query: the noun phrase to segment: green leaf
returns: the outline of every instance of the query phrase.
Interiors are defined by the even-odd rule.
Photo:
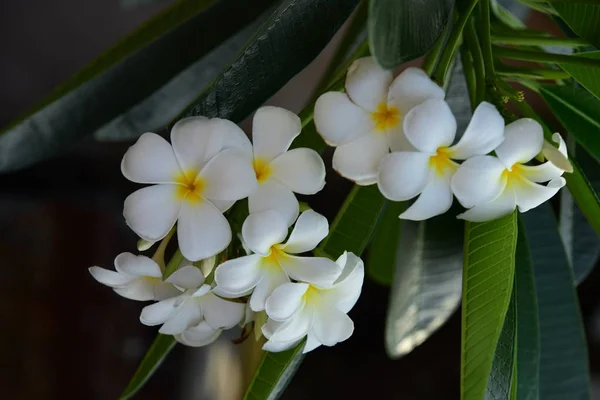
[[[396,255],[392,249],[398,248],[395,264],[395,276],[387,315],[385,335],[387,354],[393,358],[398,358],[407,354],[426,340],[440,327],[445,323],[458,307],[461,300],[463,249],[463,237],[458,234],[463,228],[464,222],[456,218],[456,212],[452,209],[445,214],[425,221],[402,221],[402,230],[396,246],[381,248],[379,252],[387,252]],[[369,251],[376,251],[373,245]]]
[[[572,86],[564,86],[544,85],[540,87],[540,92],[550,108],[569,133],[591,154],[595,157],[600,160],[600,100],[592,95],[587,91],[581,88]]]
[[[454,1],[450,0],[414,0],[408,1],[386,0],[370,0],[368,27],[371,52],[381,66],[388,69],[392,69],[405,62],[418,58],[430,50],[441,35],[448,21]]]
[[[571,76],[591,93],[595,95],[600,100],[600,69],[592,67],[577,65],[579,64],[559,64],[561,68]],[[589,58],[600,59],[600,51],[594,51],[592,52],[577,53],[572,56],[581,56]]]
[[[513,285],[517,236],[517,223],[516,212],[505,217],[492,221],[480,223],[467,223],[465,230],[465,255],[463,275],[462,324],[461,400],[481,400],[484,396],[496,347],[508,308]]]
[[[256,17],[275,0],[260,0],[249,2],[241,0],[205,0],[180,0],[146,23],[60,86],[24,118],[13,123],[0,134],[0,172],[16,170],[41,160],[63,149],[96,130],[119,115],[129,110],[161,87],[173,77]]]
[[[500,21],[507,26],[513,29],[520,30],[526,28],[525,24],[516,16],[510,11],[498,2],[498,0],[491,0],[491,10],[494,16]]]
[[[600,5],[596,4],[585,4],[566,1],[562,2],[553,2],[551,3],[554,8],[571,29],[581,37],[587,40],[597,48],[600,49]]]
[[[124,400],[131,398],[146,382],[153,374],[176,344],[174,337],[169,335],[158,334],[156,338],[147,352],[133,377],[119,399]]]

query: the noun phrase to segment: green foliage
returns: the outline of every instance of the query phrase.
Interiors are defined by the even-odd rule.
[[[417,58],[423,55],[432,48],[436,41],[441,35],[448,21],[453,5],[453,0],[416,0],[408,1],[386,0],[371,0],[369,6],[369,18],[368,27],[371,52],[381,66],[388,69],[392,69],[403,63]]]
[[[491,371],[488,379],[485,398],[494,400],[513,399],[511,395],[514,389],[515,377],[514,371],[516,367],[516,359],[515,355],[517,343],[517,337],[516,294],[513,287],[513,291],[502,328],[494,354]]]
[[[575,79],[579,83],[600,100],[600,69],[592,67],[584,66],[573,64],[560,64],[560,67]],[[572,56],[581,56],[591,58],[600,59],[600,51],[596,51],[592,52],[578,53]]]
[[[552,2],[552,5],[561,17],[575,33],[587,40],[597,48],[600,49],[600,4],[587,4],[565,0],[560,2]]]

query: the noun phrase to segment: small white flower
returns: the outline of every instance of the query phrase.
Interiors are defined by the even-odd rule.
[[[99,282],[114,289],[116,293],[126,298],[142,301],[155,300],[162,300],[179,294],[179,290],[169,283],[162,280],[162,272],[158,264],[148,257],[135,255],[130,253],[121,253],[115,258],[114,263],[116,272],[96,266],[90,267],[89,271],[94,278]]]
[[[125,201],[123,213],[129,226],[142,238],[149,241],[158,241],[166,235],[176,222],[179,246],[184,256],[194,261],[215,255],[227,247],[231,240],[231,230],[228,222],[222,213],[233,205],[235,201],[246,197],[256,189],[256,180],[249,155],[251,144],[242,130],[230,121],[195,117],[179,120],[171,130],[172,146],[161,137],[153,133],[145,133],[124,155],[121,166],[122,174],[133,182],[156,185],[143,188],[130,195]]]
[[[214,294],[210,285],[204,284],[205,279],[200,269],[194,266],[186,266],[175,271],[166,281],[185,290],[179,295],[145,307],[140,316],[140,321],[144,324],[149,326],[162,325],[159,332],[163,334],[180,335],[179,340],[185,343],[197,343],[189,345],[196,345],[213,337],[210,333],[208,328],[216,331],[235,327],[245,316],[245,304],[233,302],[222,299]]]
[[[339,277],[341,270],[333,261],[322,257],[300,257],[295,255],[313,250],[328,234],[328,223],[326,218],[310,209],[300,215],[290,236],[286,243],[282,243],[286,238],[288,231],[287,223],[277,211],[269,210],[260,213],[250,214],[243,224],[242,231],[243,240],[254,254],[227,261],[216,268],[215,277],[218,293],[228,297],[240,297],[252,293],[249,302],[251,309],[256,312],[264,310],[266,300],[277,287],[289,282],[291,278],[295,280],[325,285],[333,282]]]
[[[524,165],[535,157],[542,149],[544,141],[542,128],[536,120],[524,118],[505,126],[505,140],[495,150],[497,157],[489,156],[479,156],[471,158],[462,164],[454,176],[452,183],[453,192],[464,207],[470,209],[457,217],[470,221],[477,222],[497,219],[510,213],[518,206],[519,212],[525,212],[540,205],[556,194],[567,182],[561,177],[565,171],[549,161],[537,166]],[[555,135],[553,140],[560,141],[559,151],[566,157],[566,146],[560,135]],[[546,186],[538,184],[542,182],[549,182]]]
[[[427,101],[411,110],[404,119],[404,134],[417,151],[404,151],[391,153],[382,159],[378,180],[380,192],[387,198],[394,201],[402,201],[410,199],[420,194],[419,198],[399,217],[411,220],[423,220],[444,213],[451,207],[453,199],[451,187],[451,180],[459,166],[454,160],[464,160],[473,156],[487,154],[503,141],[504,120],[493,105],[483,102],[477,108],[462,138],[452,147],[457,127],[456,120],[446,102],[436,99]]]
[[[278,211],[285,219],[289,227],[293,224],[299,213],[299,204],[294,193],[309,195],[319,192],[325,184],[325,167],[322,159],[318,153],[311,149],[303,148],[288,150],[293,140],[300,134],[302,128],[300,118],[293,113],[282,108],[269,106],[258,109],[254,115],[252,132],[253,142],[253,164],[258,183],[258,189],[248,197],[250,214],[268,210]]]
[[[413,150],[412,146],[404,137],[402,121],[411,109],[429,99],[444,99],[445,95],[444,91],[428,77],[425,72],[417,68],[408,68],[394,79],[391,71],[385,70],[378,66],[372,57],[357,59],[349,68],[345,83],[346,93],[336,92],[328,92],[319,97],[315,105],[314,120],[317,130],[328,144],[336,147],[333,158],[333,168],[344,177],[362,185],[369,185],[376,182],[378,168],[381,160],[390,151]]]
[[[264,350],[275,352],[287,350],[295,346],[307,335],[307,342],[302,352],[307,353],[321,345],[332,346],[349,338],[353,334],[354,324],[347,314],[355,304],[360,295],[364,278],[364,266],[362,260],[352,253],[345,253],[336,261],[343,270],[342,274],[334,284],[325,287],[304,283],[288,283],[276,289],[266,302],[266,309],[269,319],[262,329],[263,333],[268,340],[263,347]]]

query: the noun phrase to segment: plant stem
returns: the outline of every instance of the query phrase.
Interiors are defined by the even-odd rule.
[[[473,63],[476,81],[476,92],[475,101],[473,104],[473,109],[481,102],[485,100],[486,80],[484,58],[476,32],[475,28],[474,21],[470,21],[467,25],[464,34],[465,41],[473,58]]]
[[[496,57],[506,58],[525,61],[541,62],[542,63],[570,64],[595,67],[600,67],[600,59],[594,59],[585,57],[557,54],[535,51],[509,48],[498,46],[493,46],[493,52]]]
[[[163,280],[164,280],[170,276],[171,274],[177,270],[184,258],[182,254],[180,249],[178,248],[167,265],[166,268],[165,272],[163,275]]]
[[[571,78],[569,74],[561,70],[541,69],[534,69],[518,67],[512,67],[504,66],[498,68],[497,71],[498,75],[505,77],[510,77],[520,79],[547,80],[559,80]]]
[[[478,22],[480,30],[480,45],[483,55],[486,80],[493,80],[495,75],[491,39],[490,12],[490,0],[482,0],[480,3],[480,10]]]
[[[162,240],[159,245],[154,254],[152,258],[159,266],[164,273],[165,267],[164,254],[167,247],[172,237],[176,231],[175,225]]]
[[[476,76],[473,63],[472,56],[464,42],[460,50],[461,61],[468,90],[469,94],[469,98],[472,110],[474,109],[476,102]]]
[[[515,45],[546,46],[559,46],[574,47],[589,46],[588,42],[579,38],[563,38],[547,36],[545,37],[537,35],[519,34],[502,34],[500,35],[493,35],[491,39],[494,43],[510,44]]]

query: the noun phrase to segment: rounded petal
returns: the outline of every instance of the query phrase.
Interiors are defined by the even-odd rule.
[[[126,252],[119,254],[114,260],[115,268],[118,272],[127,276],[136,277],[141,277],[146,276],[158,278],[162,278],[162,271],[156,262],[150,258],[142,255],[137,256],[131,253]]]
[[[481,222],[493,220],[507,215],[513,212],[516,206],[516,200],[514,190],[507,188],[496,198],[489,202],[478,205],[457,216],[457,218],[473,222]]]
[[[121,164],[121,169],[122,173],[128,180],[139,183],[172,183],[181,171],[176,159],[171,145],[162,137],[154,133],[144,133],[133,146],[128,149],[123,158]]]
[[[354,61],[349,68],[346,76],[345,87],[347,93],[354,103],[367,110],[371,111],[375,111],[378,105],[387,101],[388,90],[393,78],[392,72],[381,68],[375,61],[373,57],[364,57]]]
[[[323,304],[335,307],[347,314],[353,307],[360,296],[364,279],[364,264],[362,260],[352,253],[346,252],[335,261],[342,269],[342,273],[333,286],[333,287],[321,290],[321,297]]]
[[[293,348],[299,344],[301,340],[301,339],[297,340],[288,342],[277,342],[270,340],[266,341],[262,348],[263,351],[276,352],[281,352],[289,350]]]
[[[450,186],[450,181],[446,178],[433,173],[431,179],[415,202],[405,211],[399,217],[403,219],[419,221],[431,218],[444,213],[449,210],[452,204],[453,200],[452,190]]]
[[[306,195],[311,195],[320,191],[325,186],[325,178],[326,172],[324,163],[321,157],[316,151],[306,148],[298,148],[282,154],[272,161],[270,165],[272,172],[272,176],[281,182],[294,192]]]
[[[250,214],[258,213],[269,210],[277,211],[284,219],[288,227],[292,225],[298,216],[299,212],[299,203],[292,191],[281,183],[275,180],[271,179],[259,184],[257,190],[249,196],[248,201]]]
[[[190,327],[198,324],[202,319],[202,310],[199,302],[194,299],[186,301],[178,307],[176,309],[169,317],[159,330],[159,333],[171,335],[176,335],[181,333]]]
[[[300,257],[287,255],[279,260],[281,266],[290,278],[298,281],[310,283],[319,286],[330,286],[338,279],[341,273],[340,267],[333,261],[327,258],[319,257]]]
[[[430,99],[444,99],[445,93],[443,89],[430,79],[428,75],[422,70],[418,68],[410,67],[406,69],[394,79],[389,89],[388,100],[388,104],[393,104],[404,114],[408,113],[414,107]]]
[[[563,175],[565,171],[555,166],[552,162],[549,161],[542,164],[534,166],[523,165],[519,165],[518,168],[519,172],[529,180],[536,183],[551,181],[549,180],[555,179]]]
[[[312,331],[315,335],[315,339],[324,345],[328,346],[332,346],[347,339],[352,335],[354,328],[353,321],[344,313],[334,307],[323,307],[318,310],[315,316]]]
[[[143,308],[140,316],[140,320],[142,324],[149,326],[153,326],[162,324],[175,312],[176,308],[175,306],[176,302],[179,298],[175,297],[152,304],[147,306]]]
[[[205,278],[200,269],[192,265],[188,265],[178,269],[169,276],[166,280],[167,282],[185,289],[195,289],[201,286],[204,282]]]
[[[498,158],[491,156],[476,156],[469,159],[462,164],[454,175],[451,182],[452,191],[462,205],[466,208],[470,208],[476,205],[487,203],[500,195],[506,186],[506,179],[501,178],[505,168]]]
[[[401,201],[410,199],[418,195],[426,186],[430,180],[431,170],[429,167],[430,156],[424,153],[416,152],[395,152],[384,157],[381,163],[377,181],[379,189],[383,196],[392,201]]]
[[[276,321],[284,321],[291,317],[299,309],[304,305],[304,295],[309,287],[309,285],[305,283],[285,283],[274,290],[271,296],[267,299],[265,309],[268,317]]]
[[[542,152],[545,158],[553,164],[558,168],[566,172],[573,173],[573,168],[568,158],[567,146],[565,142],[559,133],[554,133],[552,136],[553,141],[559,144],[558,149],[552,145],[552,144],[545,140],[543,145]]]
[[[174,225],[177,220],[180,210],[181,204],[176,195],[176,185],[155,185],[140,189],[128,196],[125,200],[123,214],[129,227],[137,234],[144,239],[154,241],[158,241],[165,237]]]
[[[495,150],[498,157],[507,168],[511,168],[516,163],[526,163],[533,159],[537,154],[541,152],[544,140],[543,137],[543,128],[537,121],[527,118],[522,118],[506,126],[504,135],[505,139]]]
[[[386,130],[386,135],[388,140],[388,144],[392,152],[409,151],[417,151],[416,149],[405,136],[402,122],[395,127]]]
[[[445,100],[431,99],[415,107],[409,112],[405,116],[403,123],[404,132],[409,142],[417,149],[422,152],[432,155],[436,154],[438,147],[449,147],[455,138],[457,126],[456,120]]]
[[[136,278],[134,277],[120,274],[120,273],[102,268],[97,266],[93,266],[88,269],[93,278],[100,283],[110,287],[120,287],[128,284]]]
[[[332,162],[333,168],[344,177],[357,183],[367,180],[376,179],[380,163],[383,157],[389,153],[389,149],[387,139],[384,134],[371,134],[362,136],[350,143],[337,147],[335,150]]]
[[[222,331],[220,328],[216,330],[211,328],[206,321],[201,321],[198,325],[190,327],[180,334],[175,336],[176,340],[183,344],[187,346],[195,347],[199,347],[207,345],[212,343],[218,338]]]
[[[526,212],[538,206],[553,197],[566,183],[565,178],[560,177],[550,181],[546,186],[534,183],[526,179],[523,179],[514,185],[515,194],[516,198],[516,202],[520,212]]]
[[[262,272],[259,265],[261,258],[259,255],[254,254],[229,260],[219,265],[215,271],[215,281],[218,288],[233,295],[250,291],[258,284],[262,277]]]
[[[271,251],[271,247],[275,244],[281,243],[287,235],[287,226],[286,222],[283,218],[277,211],[268,210],[258,213],[253,213],[248,216],[244,222],[242,228],[242,237],[247,246],[255,253],[265,256],[269,255]]]
[[[116,293],[123,297],[133,300],[140,301],[148,301],[156,299],[155,288],[154,283],[146,279],[142,278],[137,278],[130,282],[129,284],[117,287],[113,289]]]
[[[314,331],[309,331],[307,335],[305,346],[303,350],[303,354],[305,354],[321,346],[321,344],[316,338],[313,332]]]
[[[167,282],[162,281],[158,280],[153,283],[154,296],[153,300],[159,301],[171,298],[177,296],[181,294],[181,292],[178,288]]]
[[[207,323],[214,329],[218,329],[222,328],[227,329],[231,328],[239,324],[245,316],[246,304],[224,300],[212,293],[208,293],[202,297],[201,302],[204,317]]]
[[[270,106],[266,106],[258,109],[253,117],[252,128],[253,145],[255,158],[260,158],[267,162],[286,152],[295,138],[299,135],[302,129],[302,124],[300,118],[292,112],[283,108]]]
[[[267,300],[276,288],[290,281],[285,272],[280,268],[267,268],[262,270],[262,278],[255,288],[250,298],[249,304],[251,309],[256,312],[263,311]]]
[[[232,236],[231,229],[227,220],[217,208],[212,205],[209,201],[204,200],[197,202],[183,201],[181,208],[177,230],[178,240],[181,251],[185,258],[192,261],[196,261],[210,257],[219,253],[225,249],[231,241]]]
[[[283,249],[286,253],[297,254],[311,251],[328,235],[329,229],[329,225],[327,219],[322,215],[312,210],[305,210],[299,217],[290,236]]]
[[[205,187],[202,192],[203,196],[209,199],[232,201],[238,200],[246,197],[256,190],[257,184],[256,176],[252,165],[252,161],[249,153],[239,149],[226,149],[215,156],[204,166],[199,175],[205,182]]]
[[[450,157],[454,159],[464,160],[477,155],[485,155],[494,150],[504,139],[504,119],[495,107],[491,104],[483,101],[476,109],[468,126],[465,132],[457,144],[450,148]]]
[[[322,137],[326,143],[332,146],[337,146],[348,143],[361,136],[366,134],[374,129],[374,125],[369,113],[352,102],[346,93],[336,92],[327,92],[319,97],[315,104],[314,111],[314,121],[317,131]]]
[[[278,342],[286,342],[295,341],[300,339],[307,335],[310,330],[313,323],[313,314],[312,310],[305,307],[294,315],[293,317],[280,324],[270,337],[269,339]],[[265,328],[269,325],[270,320],[263,328],[263,332],[265,332]]]

